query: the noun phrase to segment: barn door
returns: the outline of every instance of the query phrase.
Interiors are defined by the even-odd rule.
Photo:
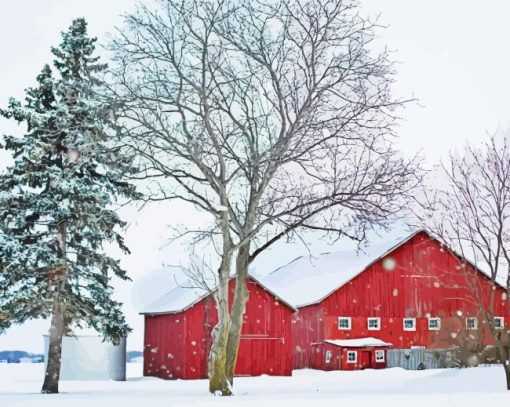
[[[361,353],[360,364],[360,368],[362,369],[371,368],[371,351],[369,350],[362,350]]]
[[[284,343],[283,338],[273,338],[262,335],[243,335],[241,339],[238,357],[235,372],[236,376],[257,376],[262,374],[277,375],[282,375],[285,360]]]

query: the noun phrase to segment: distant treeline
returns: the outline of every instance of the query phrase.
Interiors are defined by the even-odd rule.
[[[40,354],[36,354],[30,353],[23,351],[15,350],[13,351],[0,351],[0,362],[7,363],[20,363],[23,358],[31,359],[32,363],[40,363],[44,362],[44,355]]]
[[[31,359],[32,363],[44,363],[44,354],[35,354],[24,351],[14,350],[12,351],[0,351],[0,363],[20,363],[23,358]],[[132,362],[132,359],[143,356],[143,353],[139,351],[129,351],[126,355],[126,359],[128,363]]]

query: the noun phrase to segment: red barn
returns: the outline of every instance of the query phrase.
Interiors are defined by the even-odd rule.
[[[145,316],[144,361],[144,375],[159,377],[165,379],[194,379],[207,378],[207,359],[211,344],[211,332],[217,321],[217,312],[215,300],[212,293],[203,290],[181,287],[176,287],[142,312]],[[292,371],[292,348],[291,325],[292,316],[296,309],[277,296],[254,278],[250,277],[248,283],[249,299],[247,303],[236,370],[236,375],[245,376],[252,376],[264,374],[273,375],[290,376]],[[232,278],[230,282],[230,301],[232,301],[235,282]]]
[[[484,303],[488,303],[491,287],[489,279],[471,264],[448,249],[424,231],[419,231],[399,242],[381,246],[374,246],[361,253],[351,252],[326,253],[318,258],[301,257],[270,274],[264,281],[270,287],[278,287],[286,298],[300,310],[293,320],[293,368],[346,369],[372,367],[383,367],[384,349],[373,346],[348,347],[346,341],[376,339],[401,350],[419,345],[428,348],[446,348],[458,346],[461,337],[477,338],[485,345],[493,343],[488,323],[481,314],[478,298],[483,298]],[[499,285],[496,289],[495,316],[500,329],[508,329],[510,324],[506,291]],[[347,356],[351,359],[349,364],[345,363]],[[481,294],[475,296],[474,290]]]

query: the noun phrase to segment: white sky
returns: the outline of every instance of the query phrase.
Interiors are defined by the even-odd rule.
[[[399,61],[395,93],[400,97],[418,97],[420,102],[407,107],[402,113],[404,120],[400,129],[399,147],[408,155],[421,150],[428,167],[436,164],[449,150],[462,148],[466,142],[477,143],[499,127],[506,128],[510,121],[510,54],[508,49],[510,2],[503,0],[493,0],[483,4],[473,0],[363,0],[363,12],[374,15],[381,13],[380,22],[389,27],[380,33],[378,42],[395,51],[394,58]],[[24,89],[34,83],[35,77],[45,63],[52,61],[49,47],[59,45],[61,32],[66,29],[73,18],[84,16],[89,23],[89,32],[104,41],[112,27],[121,23],[119,15],[133,8],[134,0],[18,0],[4,2],[0,16],[0,104],[5,107],[8,97],[22,98]],[[124,209],[124,217],[132,222],[127,234],[127,242],[134,254],[122,261],[137,286],[156,286],[155,291],[166,291],[166,286],[148,272],[160,268],[162,261],[176,265],[186,254],[186,247],[171,246],[163,252],[159,250],[168,234],[167,225],[197,216],[192,210],[182,205],[148,206],[141,214],[132,209]],[[0,349],[19,349],[42,352],[42,335],[48,328],[48,321],[36,321],[11,329],[0,337]],[[136,307],[140,302],[139,294],[132,295],[134,283],[116,283],[116,296],[125,303],[125,312],[134,331],[128,341],[128,349],[142,349],[143,333],[142,318],[137,315]],[[303,253],[303,247],[281,245],[267,253],[257,264],[257,271],[265,272]],[[0,121],[0,134],[16,130],[11,123]],[[172,285],[171,275],[159,273],[158,278],[164,277]],[[5,164],[7,156],[0,154],[0,168]]]

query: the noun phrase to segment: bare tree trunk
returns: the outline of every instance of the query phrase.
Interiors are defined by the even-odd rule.
[[[501,338],[496,337],[496,342],[499,353],[499,358],[502,365],[504,369],[506,377],[506,380],[507,390],[510,390],[510,351],[509,353],[510,348],[501,342]]]
[[[41,392],[46,394],[59,393],[58,385],[59,383],[61,362],[62,340],[65,330],[64,315],[64,311],[62,306],[56,298],[54,303],[53,312],[50,330],[49,343],[45,377]]]
[[[220,393],[223,397],[232,395],[232,390],[225,372],[225,368],[227,357],[227,347],[228,337],[231,325],[231,321],[229,313],[229,289],[228,291],[230,256],[224,256],[219,271],[219,278],[217,291],[215,297],[217,305],[218,315],[218,324],[213,328],[212,335],[212,346],[209,355],[208,365],[209,387],[210,392],[214,394]]]
[[[231,313],[231,326],[228,338],[226,368],[226,375],[231,385],[233,385],[233,381],[238,354],[243,322],[243,317],[249,295],[247,288],[247,281],[249,261],[249,244],[240,246],[236,260],[236,284]]]
[[[503,366],[505,371],[506,376],[506,380],[507,390],[510,390],[510,365],[508,365],[509,360],[507,358],[507,360],[503,362]]]

